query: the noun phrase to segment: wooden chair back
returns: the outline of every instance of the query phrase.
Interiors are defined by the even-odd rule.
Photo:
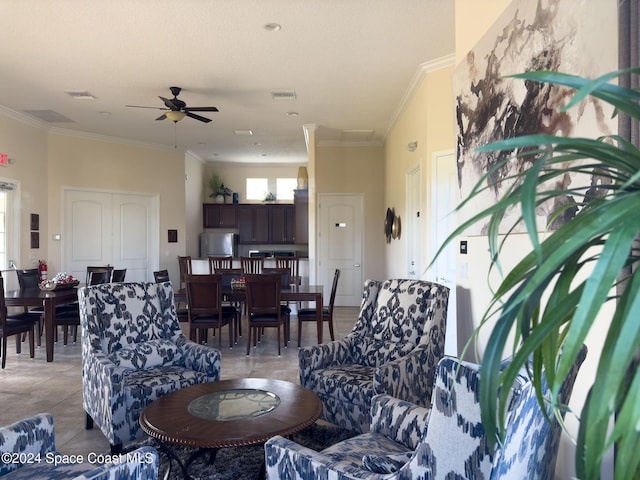
[[[192,274],[192,269],[191,256],[178,256],[179,269],[180,275],[180,288],[185,288],[186,278],[187,276]]]
[[[301,279],[299,271],[299,257],[275,257],[276,268],[287,268],[290,272],[290,283],[301,284]]]
[[[203,275],[188,275],[186,279],[186,287],[188,310],[190,319],[196,316],[221,316],[222,292],[222,279],[221,275],[215,274],[205,274]]]
[[[114,283],[124,282],[125,281],[126,273],[127,269],[114,269],[112,273],[111,282]]]
[[[164,269],[166,270],[155,271],[153,272],[154,278],[155,283],[162,283],[170,281],[168,270]]]
[[[229,269],[233,268],[233,256],[208,256],[209,270],[210,273],[214,273],[220,269]]]
[[[108,265],[104,266],[87,266],[86,275],[86,279],[85,281],[86,285],[95,285],[103,283],[108,283],[110,282],[113,270],[113,266]],[[93,274],[96,274],[93,280],[92,281]]]
[[[264,257],[241,257],[241,268],[245,274],[257,274],[261,273],[264,265]]]
[[[245,274],[246,301],[247,307],[247,313],[250,318],[257,315],[273,315],[279,321],[281,317],[281,274]]]
[[[37,268],[32,269],[16,270],[19,286],[20,289],[33,288],[37,288],[39,284],[40,278],[40,274]]]

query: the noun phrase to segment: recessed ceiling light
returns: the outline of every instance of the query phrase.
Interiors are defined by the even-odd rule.
[[[234,130],[234,134],[237,135],[253,135],[253,131],[251,130]]]
[[[106,111],[102,111],[98,113],[103,116],[108,117],[111,115],[111,112]]]
[[[299,115],[299,113],[294,111],[289,111],[291,112],[286,112],[286,116],[294,116],[294,117]]]
[[[280,24],[276,23],[268,23],[264,25],[264,29],[271,32],[278,31],[282,28]]]
[[[271,94],[273,100],[294,100],[296,99],[296,95],[295,91],[272,91]]]

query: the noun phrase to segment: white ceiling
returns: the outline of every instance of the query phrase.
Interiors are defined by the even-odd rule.
[[[307,159],[303,125],[315,125],[319,143],[366,141],[381,144],[413,83],[424,65],[454,54],[454,0],[0,0],[0,16],[3,20],[0,35],[0,105],[5,113],[20,116],[33,109],[54,112],[72,121],[44,124],[56,131],[110,137],[143,144],[162,145],[191,152],[205,161],[276,163],[301,163]],[[124,105],[164,107],[158,96],[172,98],[169,86],[183,87],[179,97],[188,107],[217,106],[218,113],[198,113],[214,120],[207,124],[187,117],[176,124],[168,120],[154,121],[163,111]],[[95,100],[76,100],[64,92],[71,90],[89,91]],[[295,91],[296,100],[272,100],[273,91]],[[265,31],[266,23],[280,23],[280,31]],[[234,130],[253,130],[253,135],[235,135]],[[298,116],[287,116],[286,112],[298,112]]]

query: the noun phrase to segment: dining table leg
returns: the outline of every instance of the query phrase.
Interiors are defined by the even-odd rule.
[[[55,326],[55,303],[50,298],[44,299],[44,313],[45,335],[46,357],[46,362],[52,362],[54,354]]]

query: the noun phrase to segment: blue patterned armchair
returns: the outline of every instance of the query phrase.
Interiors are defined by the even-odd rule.
[[[78,293],[82,331],[83,406],[87,415],[87,428],[92,428],[95,421],[111,444],[112,452],[120,451],[123,443],[140,438],[143,433],[139,424],[139,417],[145,407],[163,395],[188,386],[219,380],[221,357],[219,350],[194,343],[182,334],[177,318],[171,283],[124,283],[104,284],[80,289]]]
[[[382,393],[423,406],[429,406],[437,362],[444,356],[445,329],[449,288],[427,281],[394,279],[383,281],[366,280],[359,316],[352,331],[342,339],[325,344],[311,346],[299,349],[299,372],[301,385],[315,392],[323,403],[322,419],[358,433],[369,431],[371,402],[374,395]]]
[[[561,427],[555,416],[548,422],[538,404],[532,382],[524,375],[518,377],[512,389],[506,422],[504,447],[490,452],[482,424],[479,403],[479,365],[461,363],[456,359],[444,357],[438,364],[430,410],[386,395],[378,395],[373,398],[371,410],[371,427],[369,432],[348,439],[319,452],[304,447],[280,436],[272,438],[265,445],[266,470],[267,478],[272,480],[371,479],[403,480],[460,478],[502,480],[553,480]],[[586,355],[586,348],[563,384],[560,398],[564,405],[568,403],[579,368]]]
[[[66,456],[56,451],[53,416],[48,413],[43,413],[0,428],[0,477],[13,480],[17,479],[32,480],[41,479],[45,480],[66,479],[103,480],[145,480],[158,478],[158,452],[147,445],[120,457],[103,456],[109,463],[100,463],[103,458],[99,456],[82,458]]]

